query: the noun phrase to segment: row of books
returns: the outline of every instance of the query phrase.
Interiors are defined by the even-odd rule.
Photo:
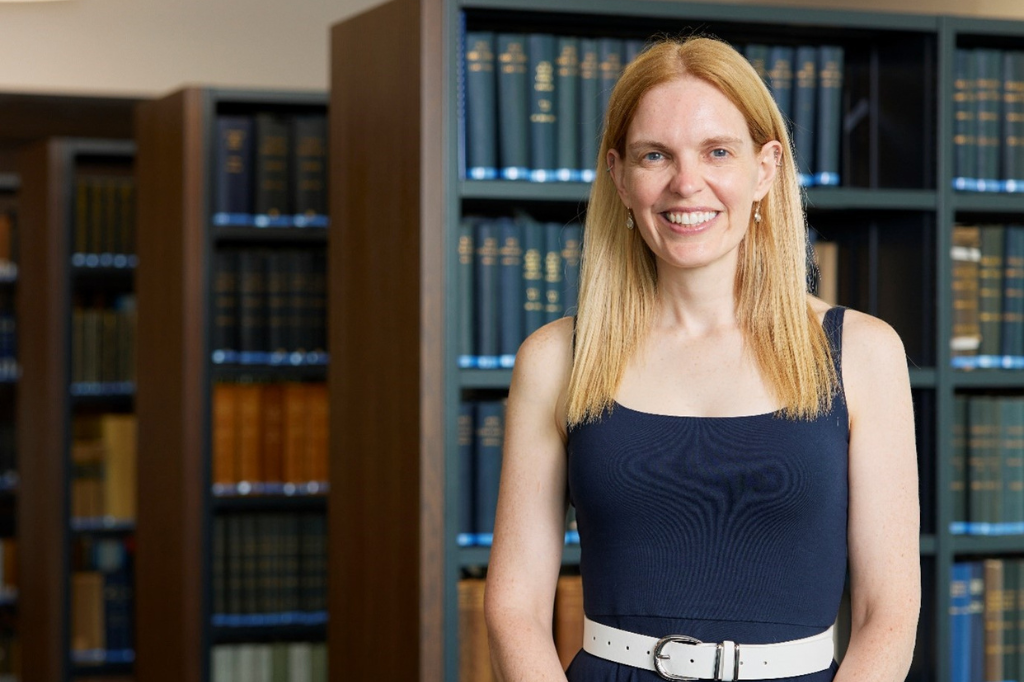
[[[73,421],[71,484],[71,516],[78,525],[99,527],[116,523],[132,522],[136,518],[137,418],[134,414],[76,415]]]
[[[327,652],[325,642],[290,642],[230,644],[218,644],[213,646],[211,652],[211,682],[327,682]]]
[[[246,248],[242,249],[223,249],[216,252],[213,277],[213,349],[218,362],[252,364],[296,364],[295,357],[306,358],[311,355],[326,358],[326,255],[322,249],[276,249]]]
[[[98,664],[134,661],[134,586],[132,547],[128,541],[116,538],[86,538],[79,539],[74,550],[73,562],[76,566],[71,577],[71,648],[75,662]]]
[[[1024,559],[988,559],[984,560],[953,563],[950,586],[951,662],[950,682],[977,682],[982,680],[1019,681],[1024,679]]]
[[[291,115],[263,112],[253,116],[223,115],[217,117],[216,173],[213,224],[218,225],[269,227],[326,227],[328,223],[326,182],[327,164],[327,124],[325,116],[311,114]]]
[[[104,265],[115,266],[114,257],[119,256],[116,265],[124,267],[129,263],[128,256],[134,256],[136,249],[136,189],[134,179],[129,175],[104,175],[85,174],[75,177],[75,213],[72,238],[72,252],[77,255],[96,254],[106,254],[109,258],[109,263],[104,259]]]
[[[953,104],[954,112],[954,134],[953,185],[955,189],[970,191],[1024,192],[1024,52],[989,48],[957,49],[955,56]]]
[[[460,92],[463,98],[462,127],[465,178],[549,181],[593,181],[602,127],[611,93],[623,69],[644,47],[643,41],[608,37],[588,38],[540,33],[524,34],[469,30],[464,37],[464,61]],[[742,49],[771,91],[793,131],[801,178],[804,185],[838,185],[842,86],[844,53],[841,47],[749,44]]]
[[[953,367],[961,369],[989,368],[1024,369],[1024,225],[981,224],[959,224],[954,226],[951,247],[953,308],[951,344]]]
[[[222,626],[252,626],[309,623],[313,618],[325,623],[327,606],[327,565],[326,518],[322,513],[248,512],[214,516],[212,563],[212,580],[214,624]]]
[[[325,491],[328,478],[329,409],[327,386],[322,382],[243,382],[216,382],[212,392],[212,469],[213,491],[216,495],[312,493]]]
[[[577,304],[580,261],[581,229],[580,224],[542,223],[520,213],[514,218],[465,218],[460,225],[457,281],[460,313],[458,360],[460,367],[493,368],[512,366],[519,346],[528,335],[544,324],[574,312]]]
[[[483,609],[485,581],[478,578],[464,578],[458,582],[459,626],[459,682],[492,682],[496,679],[491,668],[490,655]],[[553,622],[553,633],[557,652],[563,668],[567,667],[583,646],[583,622],[584,618],[582,581],[580,575],[563,575],[558,578],[556,589]]]
[[[103,295],[77,297],[72,310],[71,349],[71,377],[73,382],[83,384],[116,383],[134,382],[136,374],[135,352],[136,332],[136,299],[134,294],[122,294],[108,301]]]

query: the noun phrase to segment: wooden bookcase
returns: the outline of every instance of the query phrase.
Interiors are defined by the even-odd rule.
[[[324,517],[327,508],[324,490],[295,493],[215,495],[213,483],[214,387],[219,382],[326,381],[326,357],[309,364],[310,355],[293,364],[223,362],[214,352],[215,262],[224,249],[257,248],[266,250],[299,249],[323,252],[327,245],[327,228],[224,226],[215,221],[217,121],[221,115],[250,116],[261,113],[326,115],[327,97],[321,93],[248,91],[188,88],[140,105],[137,111],[139,221],[147,227],[140,235],[139,306],[139,445],[146,456],[139,465],[138,580],[137,592],[139,625],[137,668],[139,678],[151,681],[202,682],[213,679],[214,648],[221,644],[318,641],[326,640],[326,612],[296,623],[252,622],[223,624],[215,611],[214,529],[225,514],[306,513]]]
[[[0,466],[0,537],[5,542],[17,542],[18,478],[16,447],[14,441],[19,371],[15,346],[13,355],[3,359],[4,369],[0,373],[0,451],[3,462]],[[6,216],[11,232],[11,262],[16,264],[13,269],[8,265],[0,280],[0,297],[3,301],[0,315],[13,314],[11,324],[17,324],[13,298],[17,288],[16,251],[17,197],[21,179],[15,174],[0,174],[0,221]],[[0,674],[20,675],[19,663],[14,657],[12,649],[19,636],[17,614],[18,596],[16,583],[13,591],[9,589],[12,576],[3,578],[4,585],[0,588],[0,647],[7,653]],[[2,329],[0,334],[16,333],[15,329]]]
[[[959,215],[1020,216],[1024,210],[1020,197],[960,196],[951,189],[953,49],[994,39],[1019,47],[1024,39],[1024,24],[959,20],[935,16],[690,3],[547,0],[394,0],[335,25],[332,32],[331,133],[332,216],[345,227],[330,244],[332,322],[359,316],[360,323],[331,335],[331,399],[346,407],[332,415],[332,471],[345,471],[331,489],[332,571],[331,612],[347,615],[328,635],[331,658],[349,661],[351,677],[456,682],[459,678],[457,583],[464,571],[487,566],[488,550],[457,546],[457,411],[463,396],[507,392],[510,371],[459,369],[455,271],[458,222],[467,212],[500,217],[521,206],[546,220],[571,221],[586,207],[588,184],[466,180],[460,177],[459,80],[460,38],[465,29],[647,39],[657,33],[709,32],[734,43],[839,44],[846,54],[842,107],[851,129],[843,136],[842,185],[807,191],[808,223],[822,236],[841,245],[840,303],[883,317],[901,334],[907,349],[915,402],[921,483],[924,604],[911,680],[950,680],[949,586],[952,563],[967,555],[997,556],[1024,552],[1023,538],[962,538],[949,533],[953,398],[957,387],[1024,389],[1024,375],[1009,372],[957,373],[950,368],[951,272],[948,256],[953,222]],[[408,647],[404,656],[366,657],[397,624]],[[579,552],[568,546],[564,563],[579,562]]]
[[[85,518],[71,516],[73,420],[84,415],[104,413],[124,414],[133,411],[134,387],[131,381],[82,383],[74,381],[72,313],[76,295],[130,295],[133,286],[134,260],[121,252],[115,265],[113,253],[73,254],[76,213],[76,186],[83,174],[111,174],[130,184],[134,159],[134,143],[125,141],[52,138],[27,147],[20,158],[21,189],[18,202],[20,231],[20,279],[17,290],[17,308],[31,313],[20,319],[18,333],[22,374],[19,385],[17,431],[20,482],[17,519],[21,571],[19,629],[22,645],[23,679],[67,680],[97,674],[130,679],[135,653],[130,649],[93,651],[89,657],[73,656],[71,637],[73,612],[71,583],[76,546],[100,538],[115,539],[130,546],[134,532],[134,519]]]

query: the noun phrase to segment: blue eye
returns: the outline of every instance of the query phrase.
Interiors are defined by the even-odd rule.
[[[721,148],[711,150],[711,156],[714,158],[723,159],[729,157],[729,151]]]
[[[655,151],[651,151],[644,155],[644,160],[649,161],[657,161],[664,157],[660,152]]]

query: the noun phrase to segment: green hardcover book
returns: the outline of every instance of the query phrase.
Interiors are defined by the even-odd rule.
[[[477,364],[482,368],[494,369],[498,366],[499,338],[499,286],[500,280],[499,263],[498,226],[494,220],[481,220],[476,223],[474,239],[476,247],[474,277],[475,286],[474,297],[476,305],[475,315],[476,323],[475,347],[477,355]]]
[[[593,182],[595,174],[595,169],[601,165],[597,158],[600,146],[601,117],[602,111],[599,106],[599,54],[597,39],[583,38],[580,41],[579,123],[579,135],[580,157],[578,163],[581,181]]]
[[[241,519],[240,515],[232,514],[224,517],[226,528],[226,566],[227,574],[225,579],[226,591],[226,613],[235,616],[243,614],[243,558],[244,554]]]
[[[999,444],[1000,456],[1000,472],[999,472],[1001,504],[998,522],[998,528],[1001,534],[1019,534],[1024,532],[1024,399],[1004,396],[998,399],[999,404],[1000,440]]]
[[[289,645],[289,682],[312,682],[312,646],[310,642],[294,642]]]
[[[274,114],[262,113],[255,116],[254,193],[254,221],[257,226],[288,226],[292,224],[290,198],[291,174],[290,167],[291,157],[290,124],[286,117]]]
[[[288,675],[289,674],[288,661],[288,644],[284,642],[276,642],[271,645],[271,675],[270,682],[290,682]]]
[[[557,142],[557,115],[556,104],[557,100],[555,64],[557,58],[555,38],[552,34],[532,33],[527,36],[530,83],[529,135],[530,143],[530,180],[537,182],[553,181],[555,177]]]
[[[499,71],[497,79],[498,91],[498,118],[500,175],[504,180],[529,179],[530,148],[529,139],[529,72],[525,36],[520,34],[498,33],[497,38]]]
[[[211,682],[235,682],[235,677],[236,660],[237,645],[225,644],[217,644],[212,647],[211,652]]]
[[[793,110],[794,66],[795,52],[793,47],[781,45],[774,45],[770,47],[767,68],[769,87],[775,101],[788,125],[792,130]]]
[[[544,255],[544,273],[545,291],[544,302],[545,322],[551,322],[558,319],[564,315],[564,306],[562,298],[563,280],[563,263],[561,253],[561,243],[560,234],[563,224],[555,222],[548,222],[544,227],[545,250]]]
[[[977,190],[982,191],[998,191],[1000,187],[1000,170],[999,172],[1002,84],[1002,70],[1003,54],[1001,50],[991,49],[979,49],[975,51],[977,62],[977,86],[975,104],[975,131],[977,150]]]
[[[974,51],[965,49],[957,49],[954,58],[954,78],[953,97],[954,133],[953,186],[959,190],[977,190],[977,161],[976,116],[977,62]]]
[[[608,105],[612,92],[621,74],[624,64],[624,42],[620,39],[606,37],[598,39],[598,53],[599,63],[598,74],[599,80],[598,84],[599,120],[599,133],[603,134]]]
[[[466,369],[474,365],[475,350],[474,341],[475,327],[474,293],[475,289],[474,270],[474,256],[475,252],[474,241],[475,219],[470,217],[463,217],[459,225],[457,261],[458,267],[456,275],[457,285],[457,302],[459,314],[458,329],[458,365]]]
[[[558,36],[556,47],[556,66],[555,89],[557,93],[556,104],[556,132],[555,137],[557,141],[555,177],[560,181],[577,181],[581,179],[579,168],[579,116],[580,62],[579,38],[567,36]]]
[[[841,183],[840,170],[840,153],[842,130],[842,98],[844,63],[844,52],[842,47],[834,46],[820,46],[818,50],[818,98],[814,174],[814,184],[822,186],[837,186]]]
[[[1016,585],[1014,630],[1015,634],[1016,658],[1016,667],[1013,671],[1015,680],[1024,681],[1024,559],[1014,559],[1007,562],[1007,569],[1015,573]]]
[[[979,271],[979,325],[981,336],[979,351],[979,363],[984,367],[1001,367],[1001,328],[1004,261],[1005,226],[992,224],[981,227],[981,257]]]
[[[976,535],[989,535],[1001,507],[998,492],[998,477],[1000,473],[998,446],[999,431],[998,404],[995,398],[983,396],[969,398],[968,415],[968,467],[967,472],[969,487],[967,532]]]
[[[1001,150],[1002,159],[1001,170],[1002,189],[1009,192],[1017,192],[1024,191],[1024,51],[1005,51],[1003,59],[1003,68]]]
[[[295,613],[300,611],[301,597],[300,535],[301,531],[298,514],[294,513],[282,514],[280,521],[282,532],[281,554],[282,558],[281,589],[281,595],[283,611],[287,613]]]
[[[955,225],[953,229],[951,253],[952,267],[952,278],[951,282],[953,305],[952,333],[950,343],[955,366],[959,366],[955,358],[974,358],[978,353],[981,337],[979,318],[979,292],[981,249],[981,231],[978,225]],[[969,366],[972,361],[965,359],[965,366]]]
[[[950,485],[950,494],[952,506],[950,532],[954,534],[962,534],[966,532],[968,516],[967,494],[968,426],[968,397],[961,395],[956,395],[954,399],[954,418],[952,426],[951,458],[952,470]]]
[[[793,140],[795,145],[799,180],[802,185],[807,186],[813,184],[813,167],[815,136],[817,120],[816,112],[817,96],[817,48],[812,46],[799,46],[795,52],[795,86],[793,96]]]
[[[522,226],[523,266],[523,334],[527,336],[544,324],[545,316],[544,304],[545,300],[544,264],[545,244],[543,226],[528,216],[522,215],[517,218]]]
[[[475,437],[474,449],[476,460],[475,467],[476,479],[475,483],[476,517],[474,522],[477,543],[484,546],[490,546],[493,538],[496,508],[498,496],[504,434],[504,401],[481,401],[476,404]]]
[[[1017,606],[1017,596],[1019,588],[1018,575],[1015,565],[1015,561],[1011,559],[1003,559],[1003,588],[1000,602],[1003,638],[1002,644],[1003,654],[1003,673],[1002,682],[1017,682],[1018,678],[1017,672],[1019,667],[1019,653],[1017,645],[1017,623],[1018,619]]]
[[[312,660],[312,682],[327,682],[328,678],[328,661],[326,644],[322,642],[312,644],[311,656]]]
[[[465,160],[467,178],[482,180],[496,179],[498,173],[498,156],[496,92],[495,53],[495,33],[488,31],[468,31],[465,37],[465,117],[466,121]]]
[[[563,227],[560,232],[561,240],[561,255],[564,266],[563,275],[563,302],[566,315],[576,315],[578,300],[580,266],[581,258],[581,235],[582,229],[580,223],[573,223]]]
[[[266,268],[265,251],[257,249],[245,249],[240,251],[238,256],[239,308],[238,318],[239,324],[239,348],[244,358],[256,359],[265,354],[267,347]]]
[[[1000,354],[1007,358],[1013,358],[1009,362],[1012,367],[1024,366],[1024,225],[1007,225],[1005,229],[1004,246],[1004,262]]]
[[[984,563],[984,580],[985,584],[984,607],[984,623],[985,627],[984,648],[984,681],[1004,681],[1004,641],[1005,636],[1004,613],[1004,561],[1000,559],[986,559]]]
[[[510,217],[497,218],[499,246],[498,321],[499,334],[498,343],[499,365],[504,368],[512,368],[519,347],[525,337],[523,332],[522,299],[523,294],[522,277],[523,268],[522,225]]]
[[[769,46],[764,44],[750,43],[745,46],[743,51],[744,55],[756,72],[767,85],[768,82],[768,68]]]
[[[327,204],[327,118],[322,115],[298,115],[291,118],[291,148],[293,153],[291,158],[292,180],[291,194],[295,225],[301,227],[313,226],[326,227]]]

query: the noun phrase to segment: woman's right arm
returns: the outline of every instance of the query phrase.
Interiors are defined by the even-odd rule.
[[[566,682],[552,637],[553,603],[564,543],[566,504],[566,471],[564,394],[571,363],[572,319],[564,318],[542,328],[525,341],[517,355],[508,399],[501,479],[493,545],[488,570],[485,603],[492,666],[500,682]]]

